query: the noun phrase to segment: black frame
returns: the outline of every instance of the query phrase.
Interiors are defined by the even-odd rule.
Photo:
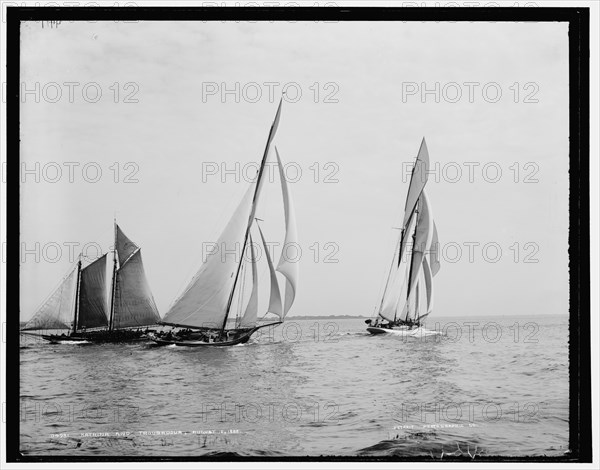
[[[89,457],[24,456],[20,454],[19,389],[20,358],[19,349],[19,249],[19,202],[20,160],[19,156],[20,50],[20,21],[112,20],[195,21],[421,21],[569,22],[569,275],[570,291],[569,351],[570,403],[569,436],[570,453],[562,457],[530,457],[478,456],[477,461],[554,462],[592,462],[590,303],[589,151],[589,8],[419,8],[377,7],[266,7],[58,7],[7,7],[7,196],[7,221],[12,227],[7,236],[9,246],[13,247],[7,254],[7,308],[6,343],[7,348],[6,369],[7,398],[6,409],[6,436],[7,462],[49,462],[206,461],[367,461],[434,461],[429,457],[245,457],[234,456],[148,458],[119,456]],[[463,457],[447,457],[444,462],[471,459]]]

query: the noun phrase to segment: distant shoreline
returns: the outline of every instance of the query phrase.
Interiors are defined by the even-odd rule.
[[[286,317],[286,320],[300,320],[321,319],[364,319],[369,317],[364,316],[342,315],[324,315],[318,316],[290,316]]]
[[[293,320],[310,320],[312,319],[319,320],[330,319],[328,320],[351,319],[365,319],[370,317],[363,316],[341,315],[322,315],[320,316],[290,316],[286,317],[286,321]],[[28,322],[24,321],[20,321],[20,327],[22,328]]]
[[[287,316],[285,320],[309,320],[313,319],[318,320],[328,320],[351,319],[363,319],[372,318],[372,316],[335,315],[325,315],[309,316],[306,315],[302,316]],[[458,318],[464,318],[466,319],[471,318],[492,317],[490,318],[501,316],[497,314],[492,314],[486,315],[483,314],[479,315],[462,316],[458,315],[442,315],[434,319],[439,321],[445,318],[449,318],[453,319]],[[544,313],[540,314],[533,313],[528,317],[547,316],[564,316],[568,317],[568,314],[560,314],[552,313],[548,314]],[[501,315],[504,317],[516,318],[520,317],[527,318],[528,316],[517,314],[511,315]],[[20,321],[20,327],[22,328],[28,321]]]

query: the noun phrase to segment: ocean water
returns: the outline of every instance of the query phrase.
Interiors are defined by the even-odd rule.
[[[450,455],[561,456],[568,448],[568,318],[564,316],[503,317],[431,318],[426,327],[446,334],[419,338],[368,335],[363,319],[315,320],[292,320],[257,336],[248,344],[227,348],[156,347],[149,343],[52,345],[31,337],[22,336],[21,357],[20,449],[23,454],[41,456],[185,456],[228,455],[251,456],[426,456],[437,459]]]

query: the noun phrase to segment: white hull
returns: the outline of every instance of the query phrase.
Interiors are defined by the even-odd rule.
[[[439,331],[431,330],[421,327],[410,329],[406,327],[396,327],[392,329],[387,328],[373,327],[368,327],[367,330],[370,333],[374,335],[390,335],[406,337],[418,337],[416,338],[427,336],[442,335],[443,333]]]

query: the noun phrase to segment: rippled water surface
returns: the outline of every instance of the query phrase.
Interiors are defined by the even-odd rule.
[[[278,456],[331,455],[358,456],[469,455],[562,455],[568,447],[568,318],[561,316],[445,318],[429,321],[428,328],[444,331],[447,335],[416,338],[369,336],[361,319],[290,321],[246,344],[228,348],[155,347],[150,343],[53,345],[22,336],[21,359],[21,451],[28,455],[109,456],[197,456],[224,452],[247,456]]]

